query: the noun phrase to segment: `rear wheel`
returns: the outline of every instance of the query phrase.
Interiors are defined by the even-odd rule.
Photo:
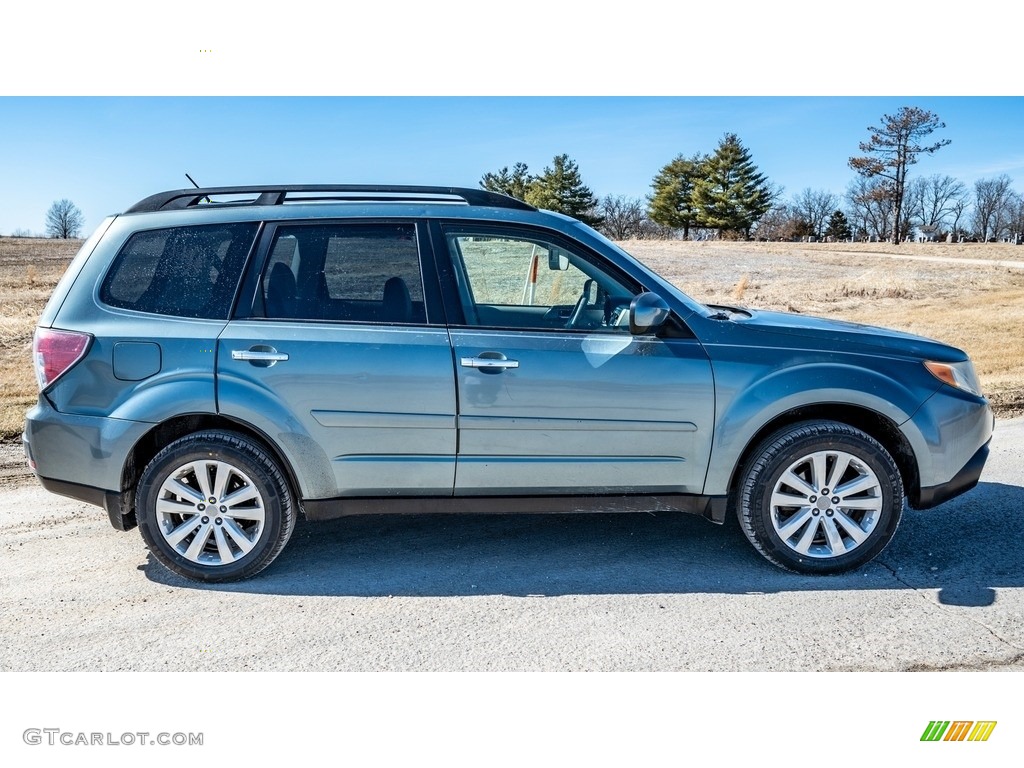
[[[263,449],[241,434],[218,431],[205,431],[182,437],[164,448],[146,467],[139,482],[136,513],[143,538],[156,559],[172,571],[190,579],[208,582],[230,581],[251,577],[268,566],[279,555],[290,537],[295,523],[294,505],[288,485],[276,463]]]
[[[764,557],[780,567],[804,573],[838,573],[857,568],[877,556],[891,540],[899,524],[905,500],[902,480],[893,458],[880,443],[862,431],[838,422],[808,422],[781,429],[759,445],[748,462],[738,497],[738,516],[745,535]]]

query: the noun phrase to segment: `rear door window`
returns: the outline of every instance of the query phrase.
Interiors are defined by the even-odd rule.
[[[355,322],[424,324],[427,320],[416,228],[414,223],[344,223],[338,224],[279,226],[275,232],[261,284],[265,313],[267,318]]]

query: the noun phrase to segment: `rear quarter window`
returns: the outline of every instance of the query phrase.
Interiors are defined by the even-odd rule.
[[[134,233],[120,250],[101,286],[99,299],[110,306],[150,313],[190,318],[227,319],[246,258],[250,250],[258,228],[257,223],[235,223],[231,224],[165,228]]]

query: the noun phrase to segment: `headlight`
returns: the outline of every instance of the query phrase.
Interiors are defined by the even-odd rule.
[[[971,361],[967,360],[959,363],[948,363],[925,361],[924,365],[931,374],[944,383],[956,388],[963,390],[979,397],[982,396],[981,389]]]

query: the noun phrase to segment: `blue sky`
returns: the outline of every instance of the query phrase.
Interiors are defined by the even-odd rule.
[[[1024,191],[1024,97],[770,97],[766,96],[544,97],[224,97],[7,97],[0,98],[0,235],[19,229],[42,231],[45,211],[56,198],[72,199],[84,213],[87,230],[153,192],[187,186],[186,171],[206,186],[263,183],[382,183],[476,185],[483,173],[520,161],[539,172],[556,154],[567,153],[578,162],[584,180],[596,194],[647,195],[653,175],[675,155],[713,150],[725,132],[737,133],[761,170],[789,196],[807,187],[842,193],[853,175],[845,162],[884,115],[910,104],[934,111],[948,126],[933,136],[953,141],[935,155],[923,158],[912,172],[950,174],[970,185],[978,178],[1006,173]]]

